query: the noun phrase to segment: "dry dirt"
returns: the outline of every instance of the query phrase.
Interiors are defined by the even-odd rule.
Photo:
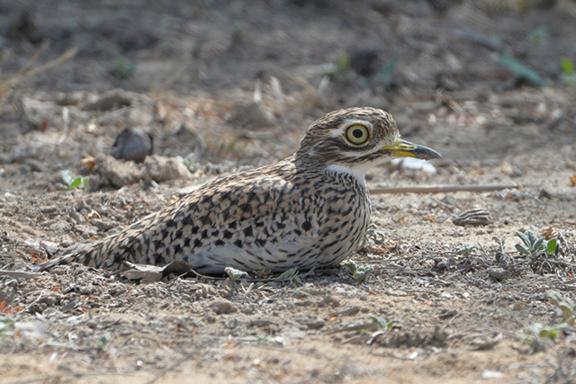
[[[553,342],[530,331],[538,324],[553,325],[563,322],[546,292],[555,290],[568,299],[575,300],[576,232],[576,87],[561,77],[560,61],[563,56],[576,61],[574,4],[570,1],[462,2],[442,12],[421,1],[127,1],[76,2],[48,1],[0,1],[0,67],[4,84],[42,48],[35,67],[76,46],[76,58],[16,84],[0,107],[0,269],[26,271],[70,245],[97,240],[215,176],[278,159],[294,151],[306,125],[326,112],[344,106],[371,105],[392,111],[405,137],[441,151],[433,174],[392,163],[369,173],[369,188],[453,184],[462,185],[511,184],[522,188],[480,193],[373,194],[374,224],[365,248],[353,258],[359,270],[372,269],[364,276],[354,275],[346,268],[297,276],[287,281],[212,279],[170,276],[159,282],[140,283],[78,265],[62,266],[40,276],[0,275],[0,383],[223,383],[455,383],[488,382],[511,383],[576,382],[574,331],[567,328]],[[186,165],[190,172],[151,171],[156,166],[115,162],[105,157],[122,128],[142,126],[155,136],[155,153]],[[533,260],[516,252],[517,230],[560,239],[559,253]],[[543,88],[517,77],[497,62],[506,52],[538,72],[547,83]],[[456,226],[451,218],[471,208],[483,208],[490,213],[490,223],[480,226]],[[68,190],[62,175],[62,171],[89,178],[86,189]]]

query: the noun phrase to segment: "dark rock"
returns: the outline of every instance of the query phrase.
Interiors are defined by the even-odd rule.
[[[442,15],[449,11],[452,7],[460,5],[463,1],[461,0],[427,0],[427,2],[431,9],[435,12],[440,15]]]
[[[43,38],[39,31],[33,15],[32,11],[26,9],[19,14],[16,20],[13,21],[8,27],[6,31],[6,37],[13,40],[25,40],[33,44],[37,44],[42,42]]]
[[[111,154],[114,158],[119,159],[129,160],[137,162],[143,162],[147,156],[153,154],[153,137],[147,132],[144,129],[136,127],[135,128],[129,127],[123,130],[116,138],[111,150]]]
[[[350,54],[350,66],[354,72],[364,77],[370,77],[374,75],[378,71],[380,62],[379,57],[379,52],[373,49],[361,49]]]

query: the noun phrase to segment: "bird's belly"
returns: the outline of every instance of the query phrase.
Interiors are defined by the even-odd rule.
[[[313,220],[310,230],[302,232],[300,223],[290,223],[284,231],[275,231],[266,238],[250,241],[242,240],[242,245],[238,246],[231,243],[224,245],[210,245],[185,258],[188,263],[199,272],[206,273],[222,273],[227,266],[250,272],[260,271],[281,272],[291,268],[306,269],[327,267],[336,265],[359,249],[364,241],[370,218],[370,206],[367,199],[359,199],[355,204],[340,208],[336,207],[325,207],[325,216],[317,215],[317,220]]]
[[[186,260],[193,268],[199,272],[212,274],[224,272],[225,267],[232,267],[243,271],[254,272],[282,272],[291,268],[308,269],[314,267],[318,260],[319,250],[318,242],[300,242],[286,241],[282,242],[264,241],[260,242],[246,242],[242,248],[228,245],[208,247],[189,256]]]
[[[369,200],[365,199],[359,199],[356,204],[344,210],[334,214],[334,218],[330,224],[325,227],[324,232],[322,250],[318,257],[318,263],[320,267],[326,267],[336,265],[357,251],[363,245],[366,235],[370,219],[371,210]]]

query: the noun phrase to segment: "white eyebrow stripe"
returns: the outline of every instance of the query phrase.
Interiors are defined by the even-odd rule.
[[[349,127],[356,124],[360,125],[365,126],[370,130],[370,133],[372,133],[372,124],[365,120],[353,119],[346,119],[339,127],[331,132],[330,137],[338,137],[344,134],[345,130]]]
[[[340,127],[334,130],[330,133],[330,137],[338,137],[344,134],[345,127],[341,126]]]

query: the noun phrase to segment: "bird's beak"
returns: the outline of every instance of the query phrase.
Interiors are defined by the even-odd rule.
[[[392,157],[410,157],[427,160],[441,158],[441,155],[436,151],[428,147],[421,145],[414,144],[410,142],[403,139],[399,139],[398,142],[393,145],[385,146],[383,149],[389,153]]]

